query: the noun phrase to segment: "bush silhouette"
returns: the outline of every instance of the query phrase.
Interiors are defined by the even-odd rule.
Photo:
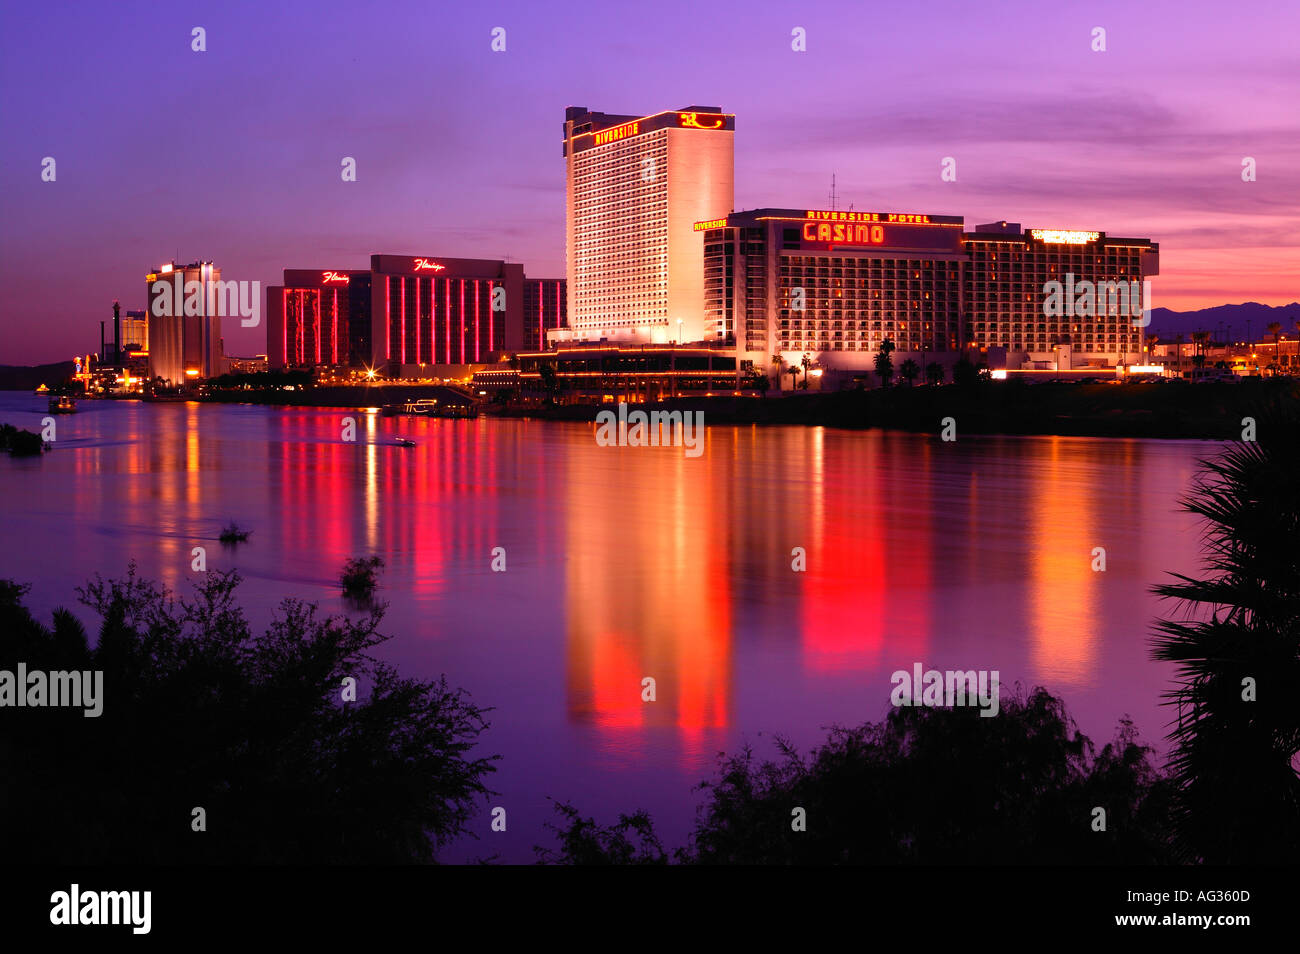
[[[494,759],[471,757],[470,750],[487,725],[484,712],[445,682],[405,679],[367,654],[380,643],[381,608],[358,620],[319,615],[314,605],[285,599],[264,634],[253,634],[235,598],[238,574],[209,572],[186,601],[135,575],[134,566],[124,579],[91,581],[78,595],[103,619],[97,645],[91,649],[82,625],[68,611],[55,611],[52,628],[39,624],[21,603],[26,587],[0,580],[0,669],[103,670],[103,712],[98,718],[85,718],[81,709],[13,708],[0,713],[0,814],[6,861],[34,863],[400,863],[434,861],[438,849],[465,831]],[[206,832],[190,830],[195,806],[206,810]],[[343,701],[344,678],[357,679],[356,701]]]
[[[1092,742],[1072,725],[1060,700],[1039,688],[1023,698],[1003,692],[999,716],[983,719],[974,708],[897,708],[880,723],[836,729],[807,758],[778,740],[779,759],[758,762],[751,748],[721,760],[718,778],[701,786],[707,795],[688,846],[675,854],[678,862],[708,864],[1145,864],[1169,861],[1171,840],[1166,823],[1171,792],[1127,719],[1121,722],[1114,739],[1096,753]],[[542,861],[578,864],[665,860],[645,813],[621,817],[618,825],[603,828],[568,804],[560,806],[567,825],[557,828],[559,851],[538,850]],[[806,831],[792,830],[792,810],[806,811]],[[1106,831],[1093,830],[1093,808],[1106,810]]]

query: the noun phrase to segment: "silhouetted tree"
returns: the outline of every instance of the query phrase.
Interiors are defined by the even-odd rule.
[[[874,360],[876,374],[880,377],[883,387],[888,387],[895,371],[892,361],[891,354],[895,348],[894,342],[886,338],[881,344],[878,352]]]
[[[1236,442],[1215,459],[1207,461],[1183,507],[1204,520],[1205,571],[1201,579],[1172,573],[1174,581],[1153,587],[1161,597],[1178,601],[1180,618],[1158,621],[1153,642],[1154,657],[1177,664],[1177,683],[1166,699],[1176,715],[1170,766],[1178,787],[1175,819],[1185,857],[1214,864],[1253,862],[1293,863],[1300,848],[1300,781],[1296,769],[1300,740],[1300,478],[1300,416],[1291,404],[1255,412],[1256,440]]]
[[[954,364],[953,373],[953,380],[955,384],[969,387],[979,382],[979,374],[975,364],[966,357],[963,357]]]
[[[1025,697],[1002,690],[998,716],[983,718],[975,708],[896,707],[882,722],[832,730],[827,740],[806,758],[780,739],[778,760],[758,762],[749,746],[721,760],[718,778],[701,786],[707,794],[688,846],[674,853],[679,862],[708,864],[798,864],[963,863],[1142,864],[1170,859],[1167,817],[1170,793],[1128,719],[1122,720],[1114,739],[1095,754],[1093,743],[1073,726],[1061,701],[1040,688]],[[619,863],[630,858],[659,863],[662,855],[650,821],[641,811],[605,829],[565,804],[558,853],[537,849],[544,861],[580,864]],[[806,811],[806,831],[792,829],[792,809]],[[1093,830],[1095,807],[1106,809],[1106,831]]]
[[[538,846],[533,847],[540,863],[589,865],[668,864],[668,856],[654,831],[652,820],[646,811],[638,811],[630,815],[620,815],[618,822],[610,826],[601,826],[591,818],[584,818],[575,807],[567,803],[556,803],[555,809],[566,821],[564,827],[549,822],[544,826],[556,835],[560,843],[558,852]]]
[[[13,672],[20,660],[32,671],[102,670],[102,714],[86,719],[81,708],[6,708],[0,726],[0,838],[9,864],[248,863],[400,863],[433,861],[438,849],[464,834],[494,760],[469,754],[486,725],[485,713],[445,681],[406,680],[370,655],[387,638],[379,634],[381,609],[357,619],[320,615],[314,605],[285,599],[262,635],[253,634],[235,597],[238,574],[210,572],[184,600],[137,576],[133,566],[124,579],[92,581],[77,593],[101,619],[98,643],[91,649],[84,628],[72,614],[58,609],[47,629],[21,603],[27,587],[0,580],[0,669]],[[207,831],[192,831],[195,807],[205,809]],[[356,679],[355,702],[345,696],[346,678]]]

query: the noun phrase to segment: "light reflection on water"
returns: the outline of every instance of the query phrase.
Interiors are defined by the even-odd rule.
[[[1121,714],[1131,713],[1147,741],[1158,742],[1167,718],[1157,704],[1168,672],[1148,661],[1145,641],[1157,604],[1146,591],[1165,571],[1196,569],[1197,528],[1174,508],[1210,443],[963,437],[953,444],[924,436],[811,428],[711,427],[702,458],[686,458],[680,448],[607,448],[596,445],[590,425],[530,421],[390,419],[357,411],[89,402],[59,421],[57,449],[38,461],[0,460],[7,545],[0,553],[0,575],[34,584],[28,602],[39,614],[76,602],[73,588],[95,573],[119,575],[133,559],[142,573],[183,590],[192,580],[191,549],[204,545],[210,568],[239,568],[253,622],[263,624],[283,596],[311,599],[342,613],[335,580],[344,559],[373,552],[387,560],[381,597],[389,602],[387,656],[410,675],[448,677],[495,710],[484,746],[505,756],[492,783],[509,812],[509,832],[491,834],[457,852],[528,862],[551,812],[545,796],[570,799],[601,818],[645,806],[672,844],[690,826],[697,782],[710,774],[715,753],[782,733],[807,748],[828,724],[878,719],[887,711],[890,673],[921,661],[927,668],[998,669],[1003,683],[1042,684],[1063,695],[1083,731],[1104,742]],[[44,402],[14,393],[0,397],[0,420],[38,431]],[[217,543],[219,529],[231,519],[254,531],[249,543],[232,550]],[[505,547],[508,572],[490,572],[491,550]],[[340,440],[347,416],[357,419],[357,443]],[[656,702],[641,702],[642,679],[656,679]],[[1094,547],[1106,549],[1106,572],[1092,571]],[[795,547],[806,552],[807,572],[791,570]],[[412,449],[393,444],[397,434],[418,441]]]

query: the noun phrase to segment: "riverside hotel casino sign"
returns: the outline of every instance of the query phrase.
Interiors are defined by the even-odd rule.
[[[802,251],[831,251],[837,249],[867,250],[873,248],[912,249],[942,252],[960,252],[964,217],[906,213],[864,212],[832,210],[755,210],[754,212],[734,214],[725,219],[696,222],[694,227],[696,231],[772,222],[782,229],[782,247],[789,249],[796,242]]]

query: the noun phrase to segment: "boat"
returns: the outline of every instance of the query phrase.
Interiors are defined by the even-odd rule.
[[[75,400],[70,395],[60,395],[50,397],[48,404],[49,413],[60,414],[68,414],[75,413],[77,409]]]
[[[396,442],[399,446],[412,447],[417,446],[415,441],[405,438],[399,437],[396,438]]]

